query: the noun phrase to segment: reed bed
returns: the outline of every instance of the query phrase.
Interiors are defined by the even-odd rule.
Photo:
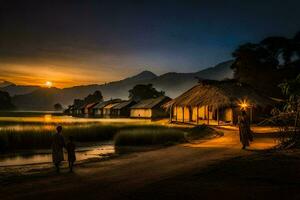
[[[51,148],[52,136],[55,132],[55,125],[46,127],[42,126],[38,126],[21,130],[11,129],[9,128],[0,130],[0,151],[4,152],[16,150],[31,149],[47,149]],[[121,130],[136,130],[134,129],[160,128],[160,126],[148,125],[105,125],[93,124],[91,125],[87,124],[85,125],[81,125],[63,126],[63,135],[66,139],[70,136],[73,136],[76,142],[90,142],[107,141],[112,140],[117,133]]]
[[[130,129],[126,130],[122,130],[114,137],[115,146],[119,147],[126,146],[140,146],[161,145],[169,145],[178,143],[187,142],[194,140],[198,140],[206,138],[210,138],[223,136],[223,133],[216,130],[208,126],[204,125],[200,125],[193,128],[178,128],[158,127],[134,129],[134,130]]]
[[[165,145],[183,142],[185,141],[185,132],[181,130],[179,130],[172,128],[161,127],[159,128],[155,128],[141,129],[137,129],[121,130],[116,136],[114,140],[116,146],[135,146],[156,145]]]

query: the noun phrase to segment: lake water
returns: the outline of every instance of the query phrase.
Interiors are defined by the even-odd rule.
[[[0,158],[0,167],[7,166],[25,165],[30,164],[48,163],[52,162],[52,155],[50,150],[47,151],[25,152],[14,154],[1,155]],[[92,158],[101,158],[109,156],[115,153],[115,149],[113,144],[100,144],[100,145],[89,147],[83,148],[79,148],[76,152],[76,161],[80,161]],[[67,159],[67,155],[65,152],[65,159]]]
[[[64,115],[60,113],[42,112],[0,112],[0,121],[1,125],[5,125],[5,123],[10,124],[18,124],[18,123],[22,125],[27,124],[75,124],[73,123],[80,124],[94,123],[113,124],[120,124],[129,123],[133,125],[136,124],[150,124],[151,122],[150,120],[123,118],[111,118],[113,119],[105,118],[86,118],[76,117]]]

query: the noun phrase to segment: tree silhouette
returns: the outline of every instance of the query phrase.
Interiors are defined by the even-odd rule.
[[[15,108],[16,107],[12,104],[11,99],[11,98],[8,92],[0,91],[0,110],[10,110]]]
[[[92,94],[91,94],[86,97],[85,96],[84,103],[91,103],[103,101],[103,97],[101,92],[97,90],[98,91],[96,91]]]
[[[133,89],[129,90],[129,99],[133,100],[137,102],[142,100],[144,99],[155,98],[161,96],[163,96],[165,93],[162,91],[158,91],[154,88],[153,88],[152,84],[143,85],[141,84],[139,85],[135,85]]]
[[[239,81],[247,83],[268,94],[277,96],[281,93],[277,86],[286,78],[295,78],[300,72],[300,65],[299,67],[300,55],[299,44],[300,33],[297,33],[294,38],[276,37],[268,37],[258,43],[247,43],[240,46],[232,53],[233,57],[235,57],[235,61],[232,66],[232,68],[234,71],[234,78],[239,80]]]
[[[56,103],[55,105],[54,103],[54,109],[58,111],[62,110],[63,108],[61,104],[60,103]]]

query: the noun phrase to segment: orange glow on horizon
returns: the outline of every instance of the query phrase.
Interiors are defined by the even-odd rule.
[[[111,81],[121,79],[121,77],[115,77],[115,75],[109,72],[99,71],[91,71],[83,69],[74,68],[73,70],[66,68],[57,68],[46,66],[34,66],[22,65],[4,64],[4,66],[6,68],[0,69],[0,80],[8,81],[18,85],[38,86],[43,87],[52,88],[50,87],[62,88],[71,87],[81,85],[98,84],[102,84]]]

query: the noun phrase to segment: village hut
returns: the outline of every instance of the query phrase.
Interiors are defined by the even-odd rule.
[[[107,104],[103,109],[103,117],[110,118],[111,116],[113,107],[118,105],[119,104],[121,103],[119,102],[114,102]]]
[[[72,111],[72,115],[78,116],[83,114],[84,109],[84,105],[74,105]]]
[[[93,107],[100,103],[101,102],[94,102],[92,103],[87,104],[84,106],[83,113],[85,115],[93,115]]]
[[[103,117],[104,115],[104,107],[105,107],[110,104],[113,103],[117,103],[121,102],[121,99],[112,99],[110,100],[101,102],[96,105],[92,108],[93,115],[97,116],[98,117]]]
[[[74,111],[74,105],[70,105],[65,111],[64,109],[64,114],[68,115],[72,115]]]
[[[163,107],[170,110],[170,120],[180,122],[202,124],[200,123],[211,124],[233,124],[237,123],[237,117],[240,112],[243,109],[247,111],[251,121],[259,121],[262,117],[275,103],[272,99],[258,92],[248,85],[247,84],[243,84],[234,80],[215,81],[209,80],[202,80],[200,83],[173,100],[163,105]]]
[[[134,105],[130,108],[130,117],[135,118],[160,118],[167,117],[168,115],[167,111],[162,108],[162,105],[166,103],[171,100],[170,98],[165,96],[161,96],[161,97],[154,98],[143,100],[138,103]]]
[[[136,105],[136,102],[132,100],[127,100],[129,101],[124,101],[118,104],[113,107],[112,106],[111,113],[111,117],[129,117],[130,115],[130,107],[134,105],[135,103]]]

